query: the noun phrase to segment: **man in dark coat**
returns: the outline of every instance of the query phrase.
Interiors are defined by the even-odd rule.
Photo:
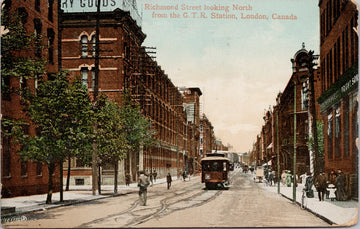
[[[171,173],[168,173],[167,178],[167,188],[168,190],[171,186],[172,178],[170,174]]]
[[[315,179],[315,186],[317,190],[319,199],[319,201],[324,201],[324,198],[326,191],[327,186],[325,174],[322,171]]]
[[[345,191],[345,180],[341,170],[338,170],[338,174],[336,178],[335,184],[336,190],[336,199],[339,201],[343,201],[347,199],[347,197]]]
[[[140,200],[143,206],[147,205],[146,204],[147,198],[147,187],[148,187],[150,183],[148,179],[148,178],[143,171],[138,172],[140,173],[138,185],[139,189],[139,194]]]

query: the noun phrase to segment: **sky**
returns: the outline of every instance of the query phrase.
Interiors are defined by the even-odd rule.
[[[201,112],[206,115],[214,127],[216,137],[222,141],[224,145],[230,144],[236,152],[242,153],[251,150],[264,122],[263,118],[265,110],[274,105],[277,93],[283,91],[290,78],[292,72],[290,60],[301,47],[304,41],[306,50],[313,50],[319,55],[319,15],[318,0],[167,0],[102,0],[110,7],[116,3],[117,7],[123,5],[123,1],[135,1],[142,20],[138,22],[146,36],[143,46],[156,47],[156,60],[176,87],[199,87],[202,92],[201,100]],[[235,19],[211,19],[212,13],[235,15]],[[283,20],[273,19],[273,14],[280,15],[295,15],[297,20]],[[266,15],[269,19],[245,19],[247,15]],[[79,4],[85,5],[96,0],[74,0]],[[160,10],[161,6],[173,7],[177,5],[178,9],[166,10]],[[234,10],[233,5],[243,6],[243,10]],[[179,18],[170,18],[171,13],[179,14]],[[191,13],[206,16],[193,18]],[[70,0],[61,0],[70,6]],[[75,10],[80,11],[84,9],[75,6]],[[221,8],[229,7],[228,13]],[[182,10],[184,4],[189,8]]]
[[[290,60],[301,47],[304,41],[306,50],[313,50],[319,55],[319,14],[318,1],[313,0],[187,0],[137,0],[139,11],[143,11],[142,24],[142,30],[147,36],[143,45],[157,48],[156,59],[158,63],[176,86],[199,87],[203,93],[201,97],[201,110],[208,118],[214,127],[216,137],[223,141],[224,145],[229,144],[233,146],[233,150],[240,153],[251,150],[252,146],[264,123],[263,117],[265,111],[275,104],[275,99],[278,92],[283,91],[290,78],[292,71]],[[163,14],[171,11],[145,9],[145,4],[176,5],[180,8],[182,4],[201,6],[203,11],[192,12],[206,12],[209,18],[152,18],[153,11]],[[238,20],[220,19],[210,19],[211,12],[221,13],[225,11],[204,11],[204,5],[212,6],[216,5],[230,6],[229,14],[236,14]],[[241,14],[255,14],[268,15],[270,20],[248,19],[241,19]],[[273,13],[280,15],[296,15],[297,20],[272,20]],[[233,4],[252,7],[252,11],[232,11]],[[180,15],[189,11],[176,10]]]

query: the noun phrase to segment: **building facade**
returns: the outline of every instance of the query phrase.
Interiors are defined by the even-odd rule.
[[[100,12],[100,28],[99,93],[103,93],[112,100],[121,103],[122,96],[125,91],[130,94],[133,100],[140,106],[143,115],[151,121],[157,143],[153,146],[144,148],[139,152],[128,154],[126,159],[119,162],[118,182],[125,182],[125,174],[129,174],[132,181],[137,181],[137,172],[143,170],[148,173],[156,171],[159,177],[164,177],[170,172],[173,176],[181,170],[194,171],[196,153],[199,149],[199,94],[199,89],[194,90],[190,89],[191,93],[195,91],[196,95],[191,94],[191,99],[175,86],[151,55],[153,48],[144,47],[142,44],[146,36],[127,11],[117,9],[110,12]],[[88,88],[90,95],[93,94],[95,85],[94,81],[95,73],[94,65],[95,59],[95,38],[96,13],[66,13],[62,15],[62,68],[69,71],[72,77],[81,77],[84,85]],[[70,184],[91,184],[91,169],[76,159],[71,162],[71,179]],[[101,184],[112,184],[114,175],[112,165],[106,165],[101,167]],[[187,103],[194,103],[193,110],[187,110]]]
[[[200,154],[200,110],[200,97],[202,94],[200,88],[190,88],[181,87],[179,90],[183,96],[183,104],[186,114],[187,127],[186,132],[186,137],[187,139],[186,144],[185,167],[185,171],[191,174],[195,173],[200,171],[201,167],[199,162],[201,158],[199,154]]]
[[[35,34],[37,38],[43,37],[38,44],[34,44],[30,49],[22,50],[17,52],[18,57],[27,57],[39,60],[43,58],[47,60],[45,67],[45,75],[39,74],[35,77],[30,75],[28,79],[15,77],[6,77],[2,76],[2,85],[9,90],[2,90],[1,101],[1,105],[2,119],[21,119],[29,121],[24,111],[21,96],[17,92],[20,88],[25,87],[35,91],[38,81],[44,78],[46,79],[58,71],[58,40],[57,36],[58,26],[57,16],[58,8],[58,1],[50,0],[45,1],[47,4],[42,3],[43,1],[33,0],[23,1],[16,1],[4,0],[3,5],[2,13],[13,16],[17,14],[20,16],[22,25],[24,26],[27,34]],[[2,186],[2,197],[9,197],[23,195],[31,195],[35,194],[46,193],[48,189],[48,172],[46,164],[42,163],[34,163],[27,161],[22,161],[17,153],[19,146],[12,143],[13,137],[2,134],[1,162]],[[36,127],[31,124],[27,125],[23,125],[23,130],[26,135],[32,136],[36,135]],[[59,169],[56,169],[54,175],[54,190],[58,191],[60,187]]]
[[[358,138],[358,37],[358,5],[353,1],[348,0],[344,1],[336,0],[319,0],[320,18],[320,49],[321,79],[322,84],[321,91],[321,95],[318,101],[321,107],[321,113],[324,124],[324,169],[327,174],[332,170],[342,170],[346,177],[346,191],[349,197],[357,198],[358,182],[358,149],[355,142]]]
[[[214,128],[211,123],[208,119],[205,114],[203,114],[200,120],[200,147],[199,152],[200,158],[203,158],[208,154],[212,153],[215,137],[214,134]]]

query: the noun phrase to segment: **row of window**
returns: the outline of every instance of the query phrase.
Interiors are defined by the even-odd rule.
[[[359,60],[357,55],[358,51],[358,39],[353,28],[355,26],[357,15],[351,21],[350,25],[345,28],[334,44],[332,49],[322,58],[321,65],[321,74],[322,88],[322,92],[326,91],[331,85],[339,79],[344,72],[356,62]]]
[[[329,34],[337,20],[340,15],[340,12],[344,7],[347,2],[347,0],[329,0],[326,5],[326,7],[322,13],[320,17],[321,40],[321,44],[323,43],[327,35]]]
[[[341,104],[337,104],[334,109],[329,112],[327,118],[327,157],[330,159],[343,157],[347,159],[350,155],[350,150],[351,148],[354,154],[357,149],[355,144],[355,140],[358,136],[358,114],[357,116],[358,103],[356,99],[356,93],[352,93],[344,98]],[[342,112],[340,110],[342,104]],[[352,125],[350,127],[350,121]]]
[[[12,164],[11,155],[11,141],[9,137],[3,137],[3,151],[2,170],[2,176],[5,177],[11,177],[11,168]],[[28,162],[21,162],[20,167],[20,176],[25,177],[28,175]],[[41,176],[42,174],[42,163],[36,163],[36,174],[37,176]]]
[[[34,26],[34,32],[35,36],[37,39],[35,43],[35,56],[41,58],[42,56],[42,44],[41,46],[42,41],[41,37],[42,31],[42,23],[40,19],[38,18],[34,18],[33,22]],[[54,50],[55,32],[52,28],[48,28],[47,31],[47,37],[48,57],[48,63],[50,64],[54,64]],[[24,26],[27,22],[28,14],[25,8],[21,7],[17,9],[19,15]]]

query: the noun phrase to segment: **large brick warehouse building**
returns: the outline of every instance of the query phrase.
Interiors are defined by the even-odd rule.
[[[40,74],[35,78],[27,78],[11,76],[9,77],[2,76],[2,87],[1,106],[2,122],[6,119],[28,119],[23,109],[21,96],[17,93],[18,89],[25,87],[34,90],[37,85],[38,80],[58,71],[58,59],[57,55],[58,45],[58,6],[57,1],[52,0],[44,1],[35,0],[21,1],[16,1],[6,0],[2,1],[3,5],[2,13],[8,15],[14,15],[18,14],[21,18],[21,22],[24,27],[27,34],[33,34],[42,38],[38,46],[34,45],[29,48],[25,48],[16,53],[17,57],[24,56],[37,60],[44,58],[47,59],[44,74]],[[13,143],[14,137],[8,136],[2,132],[1,153],[1,169],[2,197],[8,197],[22,195],[29,195],[39,193],[46,193],[48,188],[48,173],[47,166],[42,163],[35,163],[28,161],[23,161],[17,153],[19,147]],[[27,125],[22,125],[25,135],[36,135],[36,128],[33,124]],[[59,167],[58,165],[54,175],[54,191],[59,191]],[[43,45],[47,48],[38,48]]]

